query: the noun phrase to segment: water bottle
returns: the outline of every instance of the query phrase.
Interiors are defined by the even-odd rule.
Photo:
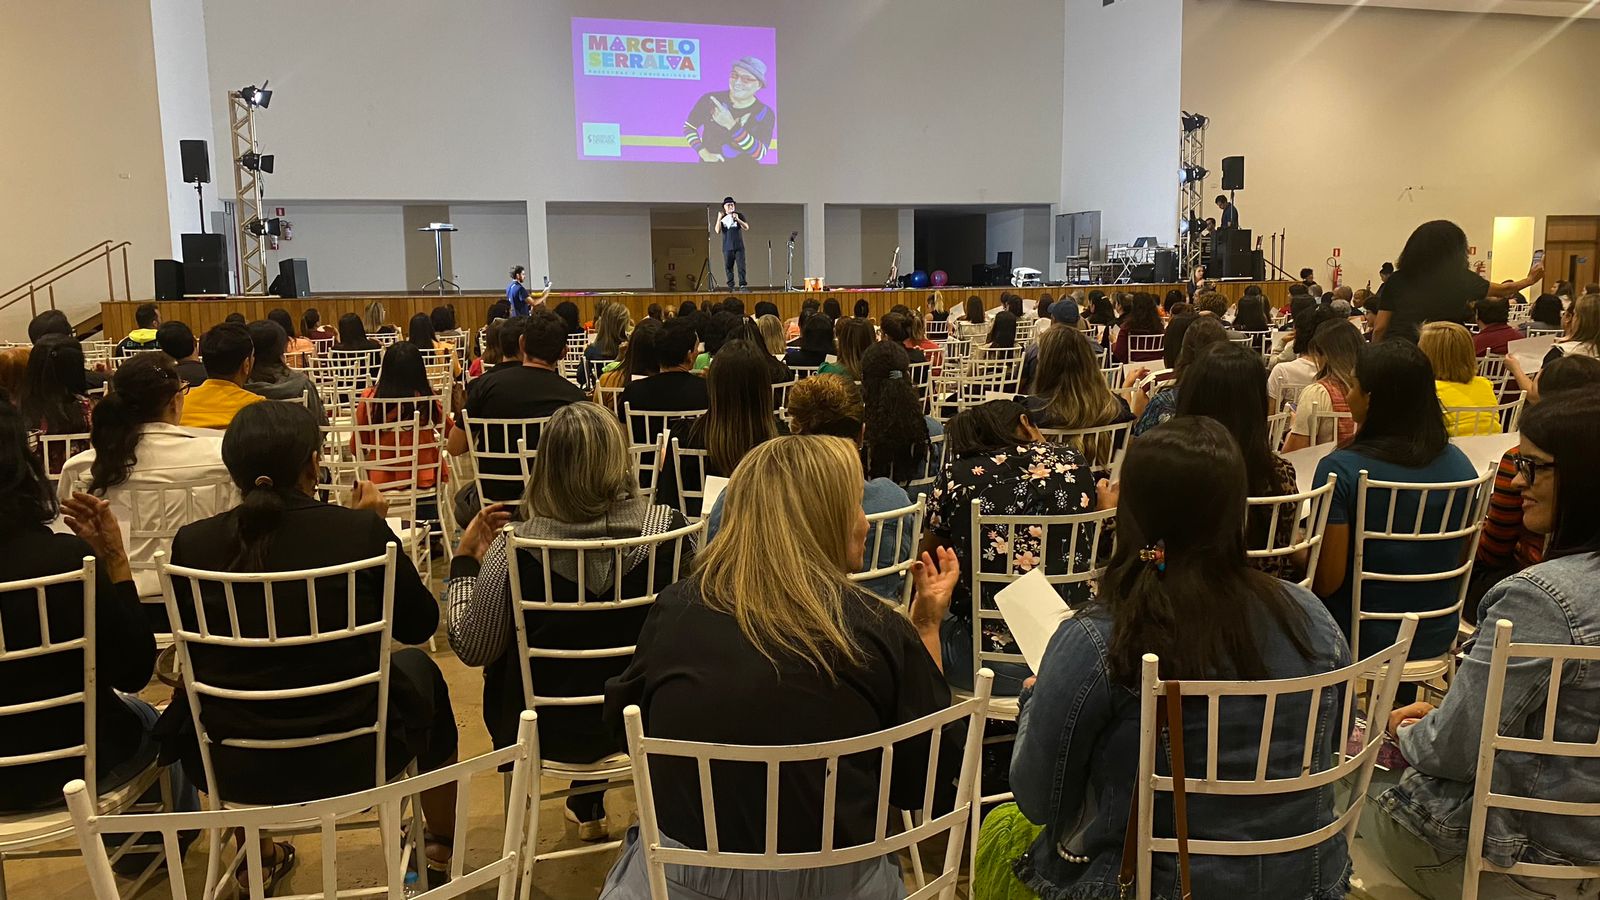
[[[420,897],[425,893],[425,889],[419,880],[418,875],[415,871],[407,871],[403,880],[403,897],[408,898]]]

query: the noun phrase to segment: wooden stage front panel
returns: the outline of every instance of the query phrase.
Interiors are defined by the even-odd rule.
[[[504,295],[500,292],[439,295],[435,293],[321,294],[303,298],[281,298],[269,296],[230,296],[158,301],[163,321],[184,321],[198,334],[222,322],[231,312],[239,312],[249,321],[264,319],[268,311],[278,307],[287,310],[298,325],[305,308],[316,307],[323,323],[333,327],[344,313],[362,314],[374,300],[383,304],[387,322],[404,331],[407,321],[416,313],[428,313],[438,305],[453,305],[460,328],[476,329],[486,324],[487,309]],[[569,300],[577,305],[583,322],[592,320],[598,303],[609,300],[627,305],[635,321],[643,318],[652,303],[674,312],[684,301],[702,302],[736,295],[751,314],[757,302],[769,301],[777,305],[784,319],[797,315],[805,299],[837,300],[844,314],[850,316],[857,301],[867,300],[872,318],[879,318],[901,303],[919,312],[925,308],[933,289],[838,289],[820,292],[746,291],[733,294],[713,292],[644,293],[553,293],[546,303],[551,306]],[[957,311],[968,296],[979,295],[987,309],[997,304],[1002,293],[1018,293],[1031,307],[1043,292],[1058,298],[1068,291],[1151,292],[1163,297],[1168,290],[1186,288],[1183,284],[1120,284],[1029,287],[949,287],[938,290],[947,309]],[[116,301],[101,304],[104,336],[119,340],[135,327],[134,311],[143,301]],[[1289,281],[1248,282],[1230,281],[1218,284],[1218,291],[1231,300],[1237,299],[1248,285],[1259,284],[1272,307],[1286,304]]]

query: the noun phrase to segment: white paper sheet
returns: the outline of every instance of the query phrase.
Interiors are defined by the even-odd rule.
[[[728,483],[728,479],[724,477],[712,476],[707,476],[704,481],[704,493],[702,507],[702,515],[709,515],[720,495]]]
[[[1543,359],[1559,337],[1555,335],[1540,335],[1540,336],[1510,341],[1507,345],[1507,356],[1516,356],[1525,374],[1531,376],[1541,370]]]
[[[1036,568],[996,593],[997,605],[1022,654],[1034,672],[1039,672],[1044,653],[1057,627],[1074,613],[1046,578],[1043,569]]]

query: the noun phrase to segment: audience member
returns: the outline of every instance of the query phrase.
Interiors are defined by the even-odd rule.
[[[1309,305],[1294,312],[1292,339],[1285,342],[1286,360],[1281,356],[1269,373],[1268,392],[1274,411],[1295,400],[1307,385],[1316,379],[1317,364],[1306,356],[1312,338],[1321,324],[1334,318],[1331,312],[1321,306]]]
[[[795,373],[782,363],[780,354],[774,354],[768,351],[770,344],[757,323],[747,319],[740,319],[730,330],[724,342],[724,346],[736,342],[744,342],[761,352],[766,358],[766,366],[771,385],[775,385],[795,381]],[[776,327],[776,317],[770,317]]]
[[[1334,474],[1337,478],[1313,586],[1347,635],[1353,625],[1352,586],[1355,577],[1353,529],[1363,526],[1381,531],[1393,505],[1393,522],[1409,522],[1417,517],[1420,494],[1377,492],[1367,498],[1365,523],[1356,522],[1362,472],[1375,481],[1433,484],[1470,481],[1478,474],[1465,454],[1451,443],[1433,385],[1433,375],[1426,356],[1411,341],[1395,340],[1367,346],[1358,360],[1355,383],[1347,399],[1358,429],[1350,444],[1332,452],[1318,463],[1313,484],[1320,487]],[[1395,574],[1448,571],[1462,563],[1466,548],[1465,539],[1423,542],[1367,541],[1363,566],[1369,572]],[[1364,609],[1392,613],[1445,609],[1456,603],[1458,585],[1447,580],[1413,583],[1375,581],[1364,584],[1361,602]],[[1413,659],[1434,658],[1450,650],[1457,631],[1457,616],[1444,616],[1422,620],[1410,652]],[[1367,656],[1392,643],[1398,632],[1399,620],[1373,620],[1363,626],[1359,643]],[[1431,521],[1440,520],[1448,503],[1456,520],[1470,514],[1465,501],[1449,492],[1432,492],[1422,513]]]
[[[1375,775],[1361,826],[1368,845],[1408,887],[1431,900],[1461,897],[1467,818],[1481,813],[1470,808],[1476,778],[1491,773],[1496,793],[1575,803],[1600,802],[1600,768],[1593,756],[1495,753],[1492,773],[1479,768],[1481,737],[1489,727],[1508,738],[1592,744],[1600,702],[1593,681],[1580,675],[1581,665],[1568,661],[1559,689],[1551,683],[1552,667],[1541,662],[1516,661],[1497,673],[1490,666],[1494,640],[1483,634],[1467,645],[1439,709],[1421,702],[1394,709],[1388,724],[1409,767],[1393,789],[1394,777],[1385,771]],[[1516,481],[1523,494],[1524,526],[1550,538],[1547,560],[1501,582],[1483,599],[1480,622],[1512,621],[1515,642],[1545,645],[1587,645],[1600,627],[1600,607],[1590,601],[1600,570],[1600,490],[1594,476],[1594,449],[1600,440],[1600,391],[1591,385],[1542,402],[1523,417]],[[1549,866],[1595,866],[1600,839],[1600,819],[1590,816],[1540,815],[1502,808],[1487,810],[1486,864],[1502,868],[1526,862]],[[1583,882],[1487,872],[1479,876],[1479,897],[1542,896],[1576,898],[1591,891]],[[1485,697],[1490,690],[1504,691],[1500,722],[1484,723]]]
[[[26,389],[27,373],[31,349],[30,345],[7,348],[0,348],[0,390],[17,402]],[[30,320],[27,330],[30,344],[37,344],[45,335],[55,334],[75,337],[74,331],[64,312],[52,309],[40,313]],[[95,386],[91,379],[91,386]]]
[[[161,322],[157,305],[153,303],[142,303],[135,309],[135,320],[136,326],[117,346],[116,351],[120,356],[144,350],[159,349],[157,342],[157,331]]]
[[[818,368],[830,360],[836,352],[833,321],[824,314],[819,313],[809,318],[803,323],[799,347],[788,350],[785,359],[785,364],[792,367],[811,368]]]
[[[1160,351],[1139,353],[1141,359],[1133,359],[1128,349],[1129,335],[1154,335],[1163,334],[1164,327],[1152,296],[1144,293],[1135,294],[1127,319],[1119,329],[1112,348],[1113,360],[1123,363],[1148,361],[1159,357]]]
[[[1025,572],[1043,565],[1048,573],[1066,571],[1068,563],[1083,564],[1091,550],[1088,529],[1078,529],[1080,541],[1073,546],[1069,529],[1054,529],[1050,547],[1029,528],[992,528],[984,534],[985,547],[972,547],[972,502],[979,501],[984,516],[1049,516],[1087,513],[1114,505],[1114,497],[1097,489],[1084,456],[1069,445],[1046,442],[1019,402],[995,399],[960,414],[948,422],[942,484],[936,486],[929,501],[924,550],[940,545],[950,548],[964,569],[954,591],[950,614],[941,627],[945,673],[954,686],[969,687],[974,673],[974,603],[993,608],[994,585],[985,589],[981,598],[973,596],[971,573],[976,570]],[[987,651],[1017,653],[1017,646],[1003,620],[984,620],[980,638]],[[994,663],[996,692],[1016,695],[1029,672],[1021,664]],[[1086,585],[1084,591],[1071,590],[1064,600],[1075,606],[1087,599]]]
[[[1181,303],[1189,302],[1189,295],[1182,289],[1175,288],[1167,291],[1162,301],[1161,306],[1163,315],[1170,317],[1175,306]]]
[[[1119,896],[1118,877],[1139,759],[1139,688],[1143,654],[1159,655],[1161,679],[1249,681],[1313,676],[1347,664],[1350,650],[1316,597],[1296,585],[1271,578],[1247,565],[1244,532],[1248,471],[1224,426],[1203,417],[1182,416],[1133,444],[1124,463],[1116,546],[1096,591],[1057,629],[1046,650],[1037,684],[1021,698],[1020,731],[1011,764],[1011,783],[1021,812],[1045,828],[1015,871],[1044,896]],[[1350,864],[1344,838],[1336,833],[1312,847],[1264,856],[1238,857],[1195,854],[1191,859],[1195,895],[1258,899],[1326,896],[1343,888]],[[1189,831],[1198,838],[1265,839],[1331,825],[1335,820],[1333,790],[1326,788],[1287,796],[1209,798],[1188,808]],[[1192,717],[1190,748],[1206,747],[1205,733],[1222,736],[1216,746],[1222,771],[1255,768],[1259,752],[1260,704],[1221,704],[1221,718],[1210,724]],[[1314,768],[1331,769],[1342,742],[1338,699],[1326,691],[1318,697]],[[1300,770],[1307,729],[1277,729],[1266,752]],[[1306,693],[1279,699],[1278,715],[1303,724],[1311,716]],[[1177,884],[1175,856],[1155,854],[1153,883]]]
[[[1509,306],[1506,299],[1487,297],[1475,304],[1475,315],[1480,327],[1473,340],[1476,355],[1481,357],[1486,355],[1505,356],[1508,352],[1507,346],[1510,341],[1523,339],[1521,332],[1509,325]]]
[[[887,478],[903,487],[926,472],[938,473],[942,459],[942,442],[936,449],[930,438],[943,435],[943,426],[935,419],[922,415],[922,405],[910,372],[910,360],[904,348],[896,343],[885,341],[874,345],[863,354],[861,388],[864,404],[862,451],[863,465],[868,479]]]
[[[561,319],[568,335],[584,334],[585,330],[580,318],[578,307],[574,302],[568,300],[557,304],[554,309],[554,313]]]
[[[17,581],[79,570],[85,557],[96,556],[94,595],[93,689],[97,700],[93,739],[98,791],[105,793],[133,779],[151,766],[158,748],[152,733],[158,714],[136,695],[146,687],[154,670],[157,647],[141,609],[129,562],[118,536],[120,527],[104,502],[81,494],[70,499],[65,522],[75,534],[52,533],[51,525],[59,509],[38,456],[27,445],[32,423],[7,401],[0,398],[0,581]],[[0,755],[11,760],[58,750],[84,738],[84,714],[79,704],[53,704],[30,712],[18,709],[43,699],[83,690],[85,669],[77,652],[27,656],[15,652],[39,643],[41,595],[28,591],[0,594],[0,609],[9,649],[18,656],[0,665],[0,704],[7,708],[6,728],[0,730]],[[20,813],[61,805],[61,784],[84,775],[83,760],[70,756],[8,767],[0,786],[0,811]],[[62,643],[85,635],[81,588],[71,585],[49,589],[49,639]]]
[[[321,323],[319,311],[314,307],[307,307],[301,317],[301,332],[303,336],[314,341],[323,340],[335,340],[339,334],[333,329]]]
[[[1246,337],[1243,333],[1229,328],[1226,319],[1228,304],[1227,300],[1220,294],[1213,292],[1200,294],[1196,299],[1194,304],[1196,315],[1214,318],[1218,323],[1224,326],[1226,338],[1230,340],[1240,340]]]
[[[316,500],[322,438],[314,416],[301,405],[262,403],[241,410],[223,437],[222,457],[244,499],[236,509],[183,526],[172,541],[172,564],[212,571],[262,573],[333,566],[384,555],[386,545],[403,545],[384,522],[382,497],[370,482],[357,482],[348,509]],[[375,749],[370,741],[333,741],[291,752],[223,746],[241,737],[268,739],[339,733],[375,721],[376,692],[361,688],[277,707],[206,699],[214,783],[205,788],[236,804],[283,804],[337,795],[373,787]],[[242,649],[195,646],[187,656],[196,678],[225,691],[279,690],[306,683],[334,683],[376,670],[380,635],[370,634],[314,645]],[[389,662],[387,776],[396,778],[414,759],[420,772],[429,772],[456,759],[457,731],[447,686],[436,664],[423,650],[410,647],[393,650]],[[405,552],[399,552],[392,573],[392,639],[404,645],[424,644],[437,630],[440,606]],[[383,615],[385,572],[368,568],[349,587],[319,585],[315,603],[324,629],[332,622],[373,622]],[[448,863],[455,826],[455,790],[452,784],[420,794],[427,828],[425,852],[430,869]],[[221,583],[203,582],[197,599],[186,581],[174,586],[177,607],[187,628],[197,628],[196,605],[214,622],[230,619]],[[319,617],[292,584],[276,588],[276,635],[304,635]],[[174,747],[190,772],[201,771],[186,693],[178,692],[163,715],[180,728]],[[257,588],[234,584],[227,595],[239,597],[241,634],[265,641],[267,630]],[[293,845],[263,841],[263,862],[273,883],[293,864]]]
[[[741,316],[722,307],[709,315],[701,316],[697,321],[697,332],[702,350],[696,357],[694,363],[694,372],[702,372],[706,370],[714,357],[726,341],[731,330],[743,321]]]
[[[523,503],[526,512],[514,529],[516,537],[552,540],[620,540],[659,536],[687,525],[682,515],[670,507],[652,503],[640,492],[624,431],[609,410],[580,401],[557,409],[541,432],[541,453],[534,459]],[[499,504],[477,513],[453,557],[448,592],[449,643],[463,663],[483,667],[482,714],[494,747],[513,743],[524,704],[521,651],[515,629],[506,537],[500,533],[511,514]],[[639,550],[619,554],[557,551],[547,556],[518,550],[520,589],[523,602],[604,602],[647,595],[673,582],[674,562],[686,577],[696,550],[691,540],[655,554]],[[649,604],[580,613],[554,611],[525,613],[528,644],[542,648],[591,649],[635,645],[650,608]],[[549,705],[540,709],[540,752],[545,759],[588,765],[625,749],[618,735],[605,725],[599,705]],[[578,697],[602,695],[607,680],[624,672],[628,656],[576,661],[535,657],[527,662],[540,696]],[[596,792],[569,796],[565,807],[584,841],[606,838],[604,794]],[[572,782],[574,789],[604,782]],[[552,564],[547,583],[543,560]]]
[[[974,356],[982,357],[996,351],[1010,351],[1017,348],[1017,326],[1019,317],[1008,309],[1003,309],[993,315],[988,333],[986,347],[973,349]]]
[[[838,345],[837,358],[826,362],[819,368],[819,374],[840,374],[858,383],[861,379],[861,356],[876,340],[875,330],[870,322],[861,318],[847,318],[839,321],[836,328]]]
[[[408,323],[406,338],[421,353],[434,355],[436,359],[441,355],[446,354],[451,366],[452,378],[459,378],[461,373],[460,359],[455,353],[455,347],[452,342],[439,338],[434,323],[433,317],[427,314],[417,313],[411,317]]]
[[[285,358],[288,363],[298,368],[308,368],[310,357],[315,353],[315,346],[311,340],[305,337],[297,336],[293,320],[286,309],[275,308],[267,313],[267,320],[277,323],[283,330],[286,337]]]
[[[252,374],[254,362],[254,344],[249,329],[243,325],[225,323],[208,330],[201,340],[201,351],[208,379],[189,391],[183,407],[180,423],[183,427],[226,429],[238,411],[265,398],[244,388]]]
[[[728,477],[747,453],[756,446],[788,431],[774,413],[774,397],[768,372],[769,357],[759,346],[740,340],[727,343],[713,361],[704,380],[707,394],[706,412],[692,419],[675,422],[672,427],[674,443],[683,449],[707,451],[702,472],[698,463],[679,459],[685,481],[682,486],[695,491],[703,490],[706,476]],[[685,509],[680,500],[680,486],[670,460],[657,483],[657,499],[669,506]],[[699,516],[704,511],[695,509],[689,511]]]
[[[1539,296],[1530,307],[1528,327],[1536,327],[1548,330],[1561,330],[1563,326],[1563,301],[1558,295],[1546,293]]]
[[[614,404],[614,397],[610,398],[598,388],[619,389],[616,394],[620,396],[620,390],[634,381],[659,373],[657,343],[663,330],[663,321],[648,318],[636,327],[622,348],[619,358],[614,365],[608,365],[600,376],[596,393],[596,402],[610,409]]]
[[[1500,418],[1493,410],[1468,414],[1448,413],[1450,409],[1460,407],[1494,407],[1499,402],[1493,383],[1478,374],[1471,335],[1463,326],[1453,322],[1429,322],[1423,326],[1418,343],[1433,369],[1438,402],[1447,410],[1446,421],[1448,431],[1453,436],[1501,433]]]
[[[781,363],[787,354],[786,336],[783,324],[776,314],[760,316],[755,322],[762,339],[762,344],[770,355],[777,361]]]
[[[1075,332],[1065,329],[1052,328],[1039,340],[1038,371],[1025,405],[1029,418],[1040,428],[1063,429],[1093,428],[1132,420],[1133,416],[1124,398],[1110,390],[1098,364],[1098,358],[1089,342]]]
[[[920,363],[925,361],[925,354],[918,341],[913,338],[910,318],[892,311],[881,320],[882,337],[884,341],[891,342],[904,348],[910,363]]]
[[[627,384],[619,397],[619,416],[629,407],[637,411],[664,412],[701,411],[708,409],[708,393],[705,379],[693,372],[696,344],[696,332],[691,319],[682,319],[666,323],[656,344],[659,373]],[[647,434],[642,423],[634,423],[631,438],[634,443],[651,443],[658,436],[661,423],[657,422]]]
[[[206,371],[198,352],[198,343],[189,326],[181,321],[170,321],[162,324],[157,333],[157,341],[160,349],[176,362],[176,370],[183,381],[190,385],[198,385],[206,379]]]
[[[603,301],[596,315],[594,339],[583,352],[584,365],[579,370],[580,382],[587,385],[589,377],[589,363],[601,361],[612,361],[618,359],[622,346],[626,343],[631,322],[627,307],[620,303]]]
[[[1328,319],[1319,324],[1307,346],[1305,357],[1315,368],[1314,380],[1301,390],[1295,402],[1291,424],[1282,449],[1289,452],[1329,440],[1343,446],[1355,434],[1355,421],[1350,417],[1349,394],[1356,386],[1355,373],[1361,352],[1366,345],[1360,332],[1343,319]],[[1327,429],[1321,427],[1329,415],[1334,416]]]
[[[1180,349],[1171,368],[1171,377],[1160,384],[1159,389],[1144,403],[1145,395],[1137,391],[1133,393],[1132,409],[1140,415],[1130,431],[1135,438],[1172,418],[1176,413],[1178,390],[1190,366],[1202,350],[1211,345],[1228,341],[1226,331],[1215,316],[1197,316],[1181,330],[1182,338],[1177,342]],[[1169,328],[1168,341],[1176,340]]]
[[[373,300],[367,305],[363,319],[364,326],[368,334],[394,334],[399,331],[394,325],[386,323],[386,309],[381,300]]]
[[[842,317],[842,310],[839,302],[836,298],[829,297],[822,303],[822,314],[826,316],[831,324]]]
[[[85,434],[90,431],[92,404],[87,394],[88,388],[83,350],[76,337],[51,334],[41,338],[30,351],[25,389],[22,393],[20,410],[32,436],[51,435]],[[49,471],[57,472],[69,456],[86,448],[88,441],[73,441],[70,448],[52,447],[52,458],[45,461]]]
[[[338,321],[338,339],[332,347],[335,351],[377,351],[382,349],[382,345],[368,336],[362,318],[354,313],[345,313]]]
[[[490,321],[484,331],[482,353],[470,363],[467,369],[467,377],[469,381],[482,376],[486,370],[500,365],[505,359],[501,345],[501,337],[502,325],[510,320],[506,318],[497,318]]]
[[[1587,294],[1576,299],[1564,318],[1565,333],[1552,347],[1544,359],[1545,364],[1562,356],[1577,355],[1600,357],[1600,294]]]
[[[243,387],[248,391],[268,399],[294,401],[306,406],[320,423],[327,421],[318,389],[305,372],[289,367],[285,362],[284,356],[287,338],[279,323],[269,320],[253,322],[248,327],[254,351],[254,359]]]
[[[937,660],[938,624],[949,598],[956,563],[947,553],[925,558],[914,570],[918,591],[908,617],[860,591],[846,576],[861,568],[867,527],[860,505],[862,475],[855,448],[846,439],[796,435],[769,441],[752,451],[725,488],[728,528],[696,556],[694,575],[666,589],[651,610],[626,673],[607,684],[606,719],[616,729],[625,705],[640,705],[648,733],[662,737],[735,744],[801,744],[867,734],[944,709],[950,700]],[[701,897],[801,896],[874,898],[904,896],[901,872],[892,858],[879,857],[820,870],[732,872],[685,868],[677,883]],[[718,836],[722,852],[755,852],[762,847],[764,776],[759,769],[728,769],[718,791]],[[877,828],[879,761],[859,756],[842,759],[837,770],[836,828],[841,846],[870,841]],[[701,789],[694,765],[663,762],[651,777],[663,836],[671,844],[705,847],[702,818],[695,805]],[[909,744],[894,753],[889,800],[905,809],[921,804],[925,786],[946,807],[959,755],[960,737],[947,733],[935,768]],[[792,773],[790,788],[806,799],[779,807],[775,849],[784,852],[817,851],[816,810],[821,802],[824,776],[820,767]],[[647,898],[641,839],[631,832],[601,896],[610,900]]]
[[[1471,304],[1487,296],[1505,298],[1543,280],[1543,264],[1535,265],[1524,280],[1504,284],[1492,284],[1471,270],[1468,259],[1468,241],[1460,227],[1447,220],[1434,220],[1418,226],[1407,240],[1393,275],[1386,280],[1381,291],[1380,308],[1373,329],[1374,343],[1393,336],[1416,342],[1423,322],[1440,321],[1460,324],[1466,321]]]
[[[1238,332],[1251,334],[1270,331],[1271,323],[1267,315],[1264,297],[1258,294],[1247,294],[1242,296],[1236,305],[1233,326]],[[1259,351],[1267,349],[1258,345],[1255,349]]]
[[[375,384],[365,389],[355,405],[353,420],[357,427],[418,421],[425,431],[418,449],[410,430],[396,430],[379,433],[365,432],[350,439],[353,447],[363,448],[366,462],[376,468],[368,470],[369,480],[378,485],[407,481],[411,457],[415,456],[418,469],[416,480],[407,490],[431,491],[443,478],[439,449],[453,430],[453,424],[445,419],[443,405],[437,397],[428,376],[423,356],[416,346],[408,341],[397,341],[384,352],[379,376]],[[419,517],[427,519],[437,518],[430,498],[419,506]],[[413,400],[422,402],[369,404],[366,400]]]

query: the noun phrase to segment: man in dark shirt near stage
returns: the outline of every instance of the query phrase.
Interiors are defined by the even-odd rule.
[[[744,57],[733,63],[726,92],[707,93],[697,101],[685,120],[684,139],[703,161],[758,163],[767,155],[775,130],[775,110],[757,97],[757,91],[767,85],[767,65],[756,57]]]

